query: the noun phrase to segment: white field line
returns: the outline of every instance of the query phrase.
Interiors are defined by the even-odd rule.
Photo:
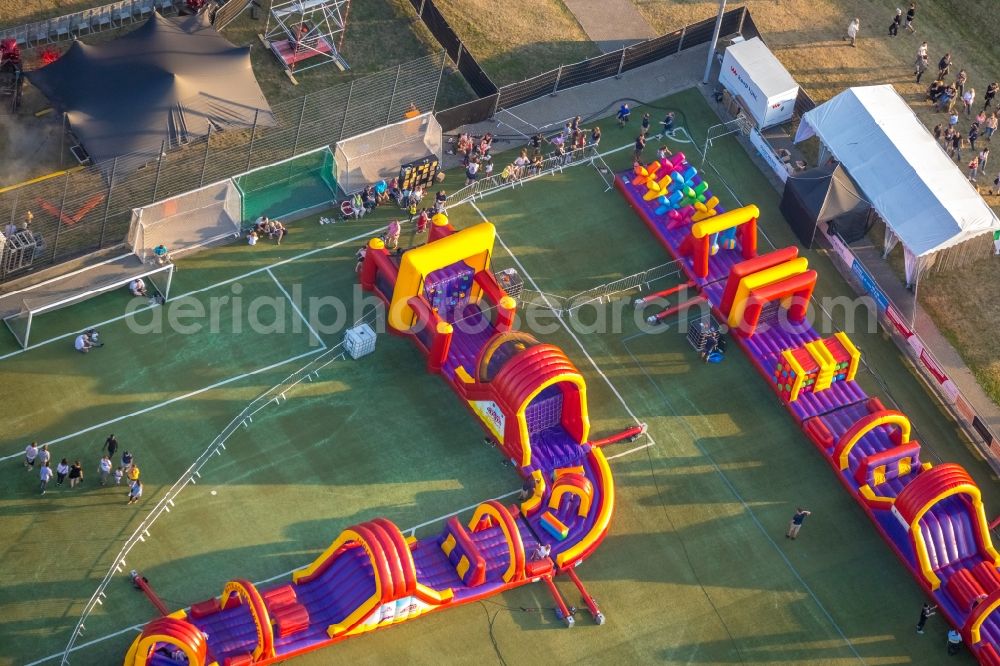
[[[365,232],[353,237],[325,246],[307,251],[294,256],[222,281],[208,286],[193,290],[172,298],[171,300],[176,300],[188,297],[223,286],[318,253],[326,251],[370,236],[386,227],[374,227]],[[76,331],[54,337],[32,345],[26,348],[0,355],[0,361],[57,341],[74,337],[83,331],[108,325],[160,305],[151,305],[137,309],[132,312],[117,316],[95,324],[89,324]]]
[[[70,652],[75,652],[109,640],[130,632],[139,632],[146,623],[130,626],[73,647]],[[483,503],[481,501],[458,510],[435,518],[400,531],[405,535],[414,534],[416,530],[448,519],[463,512],[471,510]],[[263,585],[289,576],[301,567],[296,568],[253,583],[256,586]],[[35,666],[59,659],[64,655],[62,651],[25,664],[25,666]],[[610,461],[649,447],[655,443],[651,442],[642,446],[634,448],[607,458]],[[516,490],[490,499],[501,500],[517,495],[521,490]]]
[[[643,423],[636,415],[618,390],[585,348],[581,341],[561,317],[558,320],[566,332],[571,336],[590,363],[606,383],[623,406],[629,415],[638,426]],[[498,233],[496,239],[520,269],[521,273],[529,282],[534,290],[540,293],[550,309],[554,309],[551,303],[541,290],[533,277],[525,268],[518,258],[514,255]],[[474,202],[468,202],[484,221],[489,221]],[[644,434],[650,442],[655,443],[648,432]]]
[[[154,411],[179,401],[184,400],[246,378],[258,374],[265,372],[280,366],[324,351],[318,348],[256,370],[244,373],[215,383],[206,387],[189,392],[150,406],[88,427],[67,435],[42,442],[48,445],[57,444],[81,435],[97,430],[133,417]],[[13,454],[0,457],[1,462],[21,457],[23,452]]]
[[[268,268],[267,272],[278,287],[288,300],[294,311],[304,323],[320,347],[324,350],[328,347],[313,327],[284,287],[272,271]]]

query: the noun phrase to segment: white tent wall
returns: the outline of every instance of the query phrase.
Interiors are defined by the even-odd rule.
[[[946,154],[905,102],[890,85],[850,88],[804,115],[795,138],[796,143],[816,135],[828,153],[844,166],[887,226],[887,253],[897,240],[903,244],[906,256],[906,280],[914,285],[921,274],[932,267],[937,253],[972,242],[972,248],[978,247],[985,236],[1000,228],[1000,221],[963,173],[962,165],[956,165]],[[963,248],[947,254],[951,264],[958,257],[978,256],[978,252]]]

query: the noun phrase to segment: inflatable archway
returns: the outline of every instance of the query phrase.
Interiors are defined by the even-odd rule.
[[[834,448],[833,457],[838,463],[841,470],[846,470],[849,465],[849,455],[858,442],[867,434],[876,428],[885,425],[890,425],[898,427],[900,432],[898,444],[902,445],[910,442],[911,426],[908,417],[899,411],[893,410],[881,410],[861,418],[841,436]]]
[[[274,639],[272,623],[265,602],[252,582],[244,579],[235,579],[227,583],[223,589],[220,599],[221,608],[228,608],[234,594],[246,605],[253,619],[257,634],[257,644],[252,654],[254,661],[274,657]]]

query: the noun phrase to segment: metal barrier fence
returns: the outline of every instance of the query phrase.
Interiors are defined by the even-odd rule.
[[[30,267],[0,275],[0,282],[18,278],[36,270],[93,251],[121,244],[127,232],[133,208],[198,188],[248,170],[288,158],[385,125],[403,117],[412,103],[422,109],[434,108],[446,55],[442,52],[271,106],[278,126],[252,128],[241,131],[211,132],[206,136],[172,149],[165,141],[159,158],[149,162],[148,156],[124,155],[110,162],[0,192],[0,226],[21,223],[29,210],[34,215],[31,228],[40,243]]]
[[[214,13],[212,17],[212,22],[216,30],[222,30],[252,4],[257,0],[229,0],[224,2]]]
[[[668,262],[579,293],[566,299],[569,304],[568,311],[570,312],[582,306],[596,301],[600,303],[605,299],[612,300],[612,297],[635,290],[648,289],[652,283],[671,277],[681,275],[681,270],[676,262]]]
[[[455,32],[432,0],[410,0],[411,4],[416,11],[418,16],[424,23],[454,63],[470,86],[479,97],[486,97],[497,93],[498,88]]]
[[[306,381],[312,382],[314,377],[318,378],[319,372],[334,362],[346,358],[342,342],[325,350],[277,384],[259,395],[231,420],[160,499],[129,537],[113,560],[110,568],[85,606],[61,657],[61,666],[66,666],[78,640],[85,630],[86,621],[103,602],[107,588],[128,567],[126,559],[137,545],[150,536],[150,530],[156,521],[175,506],[175,500],[188,485],[195,485],[204,467],[214,456],[221,455],[229,438],[242,427],[247,428],[252,424],[254,416],[269,406],[280,404],[286,400],[286,393]],[[378,311],[371,311],[356,322],[354,326],[374,322],[378,316]]]
[[[149,17],[156,10],[176,13],[183,0],[122,0],[110,4],[57,17],[46,19],[0,31],[0,41],[9,38],[15,39],[19,46],[29,48],[74,39],[85,35],[121,27]]]

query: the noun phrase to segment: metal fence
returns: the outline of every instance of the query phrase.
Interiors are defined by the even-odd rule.
[[[29,210],[34,215],[30,226],[39,244],[31,267],[0,275],[0,283],[86,253],[120,244],[128,231],[132,209],[221,180],[253,168],[277,162],[402,119],[412,103],[422,109],[434,108],[445,60],[443,52],[271,106],[278,126],[212,133],[174,149],[164,142],[160,158],[150,161],[147,155],[125,155],[106,163],[0,192],[0,226],[22,224]]]
[[[22,47],[31,48],[73,39],[89,34],[122,27],[146,18],[155,11],[176,13],[183,0],[120,0],[120,1],[94,8],[18,26],[0,31],[0,41],[11,37]]]
[[[216,30],[222,30],[252,4],[257,0],[229,0],[224,2],[212,15],[212,22]]]
[[[444,49],[470,86],[479,97],[485,97],[495,94],[498,88],[455,32],[432,0],[409,0],[417,14]]]

